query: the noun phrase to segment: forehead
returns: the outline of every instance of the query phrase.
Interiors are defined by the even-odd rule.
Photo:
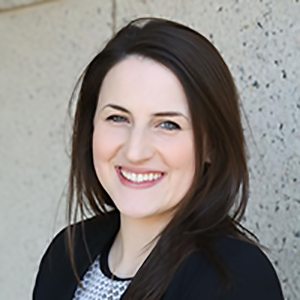
[[[129,109],[140,108],[154,110],[158,109],[162,110],[166,109],[179,110],[189,115],[188,103],[182,86],[180,82],[173,72],[161,64],[151,59],[138,56],[129,56],[114,66],[107,74],[103,81],[99,96],[99,106],[102,107],[109,103],[124,105]]]

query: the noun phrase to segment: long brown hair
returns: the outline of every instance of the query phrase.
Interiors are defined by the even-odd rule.
[[[163,231],[152,253],[138,272],[124,295],[124,299],[160,299],[167,287],[174,273],[186,257],[194,251],[201,250],[211,261],[224,282],[229,282],[230,275],[215,254],[212,244],[214,236],[227,235],[250,241],[249,232],[239,224],[245,211],[248,198],[248,175],[245,145],[240,113],[238,95],[231,73],[216,48],[204,37],[197,32],[181,24],[159,18],[142,18],[133,21],[119,31],[90,63],[83,74],[74,120],[69,192],[69,225],[79,212],[82,219],[87,211],[97,216],[107,213],[107,205],[116,208],[112,200],[101,185],[94,170],[92,155],[93,120],[102,83],[109,70],[123,59],[131,55],[137,55],[151,59],[164,65],[175,74],[183,86],[189,105],[194,133],[196,170],[193,182],[187,194],[178,205],[171,221]],[[74,261],[70,233],[69,242],[73,267]],[[205,162],[207,150],[211,163]]]

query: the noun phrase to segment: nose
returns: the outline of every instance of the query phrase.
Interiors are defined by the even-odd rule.
[[[124,147],[125,155],[129,163],[130,162],[136,164],[141,163],[148,160],[153,156],[154,152],[154,148],[153,144],[149,135],[146,131],[141,128],[134,127],[130,132],[127,140],[125,143]]]

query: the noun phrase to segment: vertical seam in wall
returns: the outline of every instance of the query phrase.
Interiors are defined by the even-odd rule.
[[[117,5],[116,1],[118,0],[112,0],[112,30],[113,36],[116,32],[116,15]]]

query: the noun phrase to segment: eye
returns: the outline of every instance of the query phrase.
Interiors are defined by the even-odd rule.
[[[105,119],[114,123],[121,123],[129,121],[127,120],[128,119],[124,117],[119,115],[112,115],[106,118],[108,119]]]
[[[160,125],[161,128],[168,130],[168,131],[179,130],[181,129],[179,125],[174,122],[170,121],[164,121],[166,122],[162,122]]]

